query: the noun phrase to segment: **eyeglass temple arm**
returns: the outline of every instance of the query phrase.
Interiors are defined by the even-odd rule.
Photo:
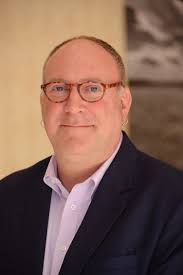
[[[120,82],[108,84],[106,84],[106,88],[110,88],[118,86],[120,86],[120,85],[124,87],[124,85],[122,81],[120,81]]]

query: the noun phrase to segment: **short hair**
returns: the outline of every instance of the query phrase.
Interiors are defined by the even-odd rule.
[[[125,67],[121,56],[110,44],[103,40],[92,36],[80,35],[82,36],[76,36],[66,40],[56,46],[55,46],[46,59],[46,60],[43,66],[43,73],[48,61],[53,54],[63,46],[68,43],[75,40],[83,39],[91,41],[97,44],[103,48],[113,57],[117,64],[119,68],[123,84],[125,85],[126,79]]]

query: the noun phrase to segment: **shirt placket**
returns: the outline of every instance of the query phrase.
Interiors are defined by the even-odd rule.
[[[52,266],[52,273],[50,274],[58,274],[68,249],[72,241],[78,227],[77,223],[78,221],[78,204],[75,198],[74,197],[74,193],[71,192],[69,195],[64,208],[60,225],[60,228],[58,236],[56,243],[54,255],[54,260]]]

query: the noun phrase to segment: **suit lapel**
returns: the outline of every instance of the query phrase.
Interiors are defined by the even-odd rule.
[[[94,252],[103,240],[117,219],[125,209],[129,200],[133,194],[134,188],[133,171],[135,168],[136,152],[135,148],[124,133],[123,142],[114,160],[105,174],[96,192],[88,210],[78,231],[76,234],[74,239],[70,246],[63,263],[60,274],[64,275],[73,274],[73,269],[75,275],[80,274],[84,266],[87,262],[89,258]]]
[[[27,195],[25,198],[25,203],[23,223],[22,247],[23,255],[22,254],[23,260],[22,259],[24,274],[29,275],[35,275],[42,274],[45,246],[47,229],[49,213],[50,202],[51,196],[51,190],[43,181],[43,177],[49,161],[46,161],[41,169],[34,170],[33,174],[29,175],[27,181],[31,182],[27,186]]]

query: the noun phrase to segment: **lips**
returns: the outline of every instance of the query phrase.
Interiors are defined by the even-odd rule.
[[[62,125],[60,126],[67,127],[90,127],[94,125]]]
[[[75,128],[80,127],[92,127],[96,125],[96,121],[95,117],[91,114],[87,114],[87,112],[83,117],[83,114],[78,114],[77,116],[65,115],[57,118],[59,119],[58,122],[60,126],[67,127],[71,127]]]

